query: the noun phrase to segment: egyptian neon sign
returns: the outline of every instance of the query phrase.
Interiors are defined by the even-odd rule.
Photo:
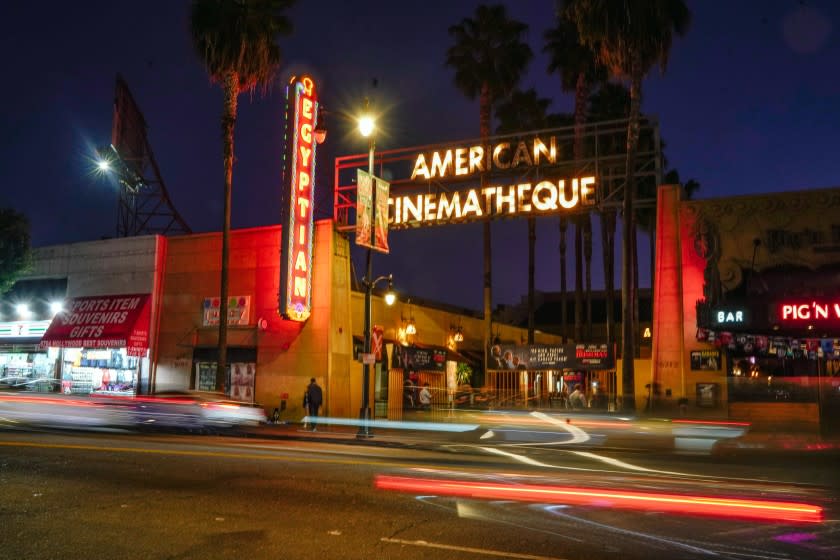
[[[421,153],[416,157],[411,179],[429,179],[453,177],[460,178],[483,172],[498,170],[506,170],[519,167],[529,167],[557,163],[557,137],[552,136],[545,141],[538,137],[513,143],[505,142],[487,146],[479,145]]]
[[[314,130],[317,123],[318,105],[315,84],[309,76],[292,77],[287,89],[286,116],[287,145],[284,188],[288,189],[288,218],[282,231],[283,238],[281,251],[285,251],[285,256],[281,258],[280,312],[286,318],[297,321],[305,321],[311,313],[312,257],[314,224],[312,203],[314,194],[316,143],[314,139]]]
[[[583,206],[595,205],[595,177],[589,176],[580,178],[541,181],[535,184],[531,183],[470,189],[465,191],[424,193],[393,197],[389,198],[389,223],[395,227],[439,224],[466,221],[490,217],[510,217],[528,214],[547,214],[573,210]]]
[[[813,325],[840,324],[840,300],[834,301],[815,301],[785,302],[778,305],[778,316],[781,321],[792,323],[797,323]]]

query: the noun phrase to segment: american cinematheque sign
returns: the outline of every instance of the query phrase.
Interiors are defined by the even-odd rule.
[[[614,368],[614,358],[613,353],[609,351],[606,344],[580,344],[546,345],[540,344],[526,345],[499,344],[491,346],[487,361],[487,370],[560,370],[564,369],[573,370],[602,370]]]
[[[596,180],[594,176],[568,177],[547,175],[543,178],[530,180],[524,178],[513,183],[494,180],[482,187],[448,192],[440,189],[418,193],[389,197],[389,226],[395,228],[461,222],[487,218],[509,217],[538,214],[554,214],[594,205],[596,201]],[[525,168],[556,165],[558,161],[557,137],[553,136],[544,139],[534,135],[531,139],[515,142],[505,141],[494,144],[465,146],[416,154],[410,181],[420,183],[457,181],[487,173],[505,172],[506,176],[520,175]]]

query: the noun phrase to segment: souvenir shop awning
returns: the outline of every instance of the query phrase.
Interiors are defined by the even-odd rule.
[[[129,355],[143,356],[148,348],[150,316],[150,294],[132,294],[70,298],[64,302],[64,310],[55,316],[40,343],[40,347],[97,348],[126,348]]]

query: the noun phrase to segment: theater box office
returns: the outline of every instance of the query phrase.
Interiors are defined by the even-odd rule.
[[[664,186],[659,191],[655,296],[659,324],[654,326],[654,379],[679,390],[694,406],[709,406],[711,389],[720,392],[716,404],[722,414],[758,425],[780,423],[789,428],[837,433],[840,419],[840,218],[840,188],[680,202],[678,187]]]

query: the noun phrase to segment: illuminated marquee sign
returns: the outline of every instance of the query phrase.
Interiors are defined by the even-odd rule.
[[[546,141],[536,137],[527,141],[519,141],[515,146],[510,141],[487,146],[477,145],[424,153],[420,153],[416,158],[411,179],[429,179],[453,177],[465,177],[475,174],[496,169],[505,170],[520,167],[538,166],[542,164],[555,164],[557,160],[557,139],[553,136]]]
[[[317,123],[318,105],[315,84],[309,76],[292,77],[287,89],[286,114],[286,148],[284,173],[285,185],[289,194],[288,219],[282,230],[281,263],[280,312],[286,318],[297,321],[305,321],[311,313],[312,256],[313,240],[313,208],[316,144],[314,140],[314,130]]]
[[[840,299],[832,301],[815,301],[785,302],[777,305],[777,316],[780,321],[790,324],[812,325],[816,326],[835,325],[840,325]]]
[[[389,201],[389,223],[394,226],[428,225],[493,217],[509,217],[525,214],[555,213],[564,210],[570,210],[583,206],[595,205],[595,177],[589,176],[567,180],[544,180],[535,184],[527,183],[505,186],[491,186],[463,191],[427,193],[392,197]]]

